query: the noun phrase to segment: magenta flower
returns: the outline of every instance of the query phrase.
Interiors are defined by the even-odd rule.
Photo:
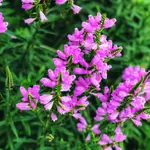
[[[40,103],[46,105],[44,106],[45,110],[51,110],[51,109],[53,105],[53,101],[51,101],[53,97],[53,96],[49,94],[45,94],[41,96],[40,97]]]
[[[111,19],[106,18],[104,24],[104,28],[109,28],[115,25],[116,19],[115,18]]]
[[[98,142],[100,145],[104,145],[111,144],[113,142],[109,137],[107,134],[103,134],[100,141]]]
[[[67,0],[56,0],[56,4],[61,5],[65,3],[66,3]]]
[[[2,13],[0,11],[0,33],[3,33],[7,30],[8,22],[3,22],[4,20]]]
[[[80,76],[76,82],[75,80],[76,86],[74,91],[74,95],[77,96],[81,95],[82,93],[86,91],[89,87],[90,82],[89,79],[85,78],[87,79],[85,79],[81,77]]]
[[[80,132],[86,129],[87,125],[87,123],[85,119],[81,114],[77,113],[73,115],[74,118],[80,121],[81,122],[77,123],[77,128],[79,132],[80,130]]]
[[[67,71],[65,67],[61,67],[63,68],[56,68],[53,72],[50,68],[48,71],[48,74],[49,78],[43,78],[40,80],[43,85],[47,87],[53,88],[57,83],[58,85],[58,77],[61,72],[61,81],[62,79],[61,87],[61,91],[69,91],[72,83],[75,79],[77,77],[74,75],[70,75],[68,71]]]
[[[33,8],[35,6],[33,4],[25,3],[23,5],[22,3],[22,8],[26,10],[29,10]]]
[[[99,131],[100,124],[95,124],[92,128],[91,130],[96,134],[97,134],[97,135],[101,133],[100,129]]]
[[[81,10],[82,8],[80,6],[73,4],[71,8],[73,10],[74,14],[78,14]]]
[[[22,8],[26,10],[29,10],[33,8],[34,7],[33,3],[34,5],[34,0],[22,0]]]
[[[58,119],[56,115],[57,114],[51,113],[51,118],[53,122],[54,120],[54,122]]]
[[[30,24],[35,21],[36,18],[29,18],[23,21],[26,22],[24,23]]]
[[[33,3],[35,1],[33,0],[22,0],[22,3]]]
[[[40,86],[39,85],[35,85],[31,88],[30,86],[27,91],[24,87],[21,86],[20,89],[20,91],[23,97],[22,100],[23,102],[18,103],[17,105],[16,103],[16,107],[21,110],[28,110],[32,108],[35,109],[38,101],[40,97],[39,93],[40,89]]]
[[[0,0],[0,7],[2,4],[3,0]]]
[[[140,80],[142,76],[145,76],[146,74],[146,72],[144,68],[140,68],[139,66],[134,67],[130,66],[128,67],[124,70],[122,78],[124,79],[122,80],[128,80],[128,79],[133,81],[136,82]]]
[[[16,107],[21,110],[31,110],[31,106],[30,108],[29,103],[19,102],[21,103],[16,104]]]
[[[123,135],[122,131],[121,133],[121,129],[119,125],[115,130],[115,134],[116,133],[114,137],[114,141],[117,142],[121,142],[125,140],[126,139],[126,135]]]

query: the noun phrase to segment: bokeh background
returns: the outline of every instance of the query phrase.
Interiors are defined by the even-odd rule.
[[[31,86],[36,83],[39,84],[39,80],[45,75],[46,76],[48,68],[55,68],[52,62],[52,58],[56,55],[56,49],[63,49],[63,45],[67,43],[67,34],[72,33],[75,27],[81,28],[81,22],[87,20],[88,14],[96,15],[97,12],[106,13],[108,17],[117,19],[116,26],[106,31],[105,32],[112,41],[124,48],[122,57],[110,61],[113,67],[109,73],[107,82],[108,86],[113,84],[117,85],[120,80],[122,70],[129,65],[145,67],[147,70],[150,69],[150,0],[76,0],[76,3],[83,8],[79,15],[73,15],[72,11],[67,12],[64,6],[56,6],[54,1],[51,1],[52,7],[49,11],[47,16],[49,21],[47,23],[43,24],[37,29],[35,24],[30,25],[24,24],[24,19],[30,15],[21,8],[21,0],[4,0],[3,6],[0,8],[0,12],[5,16],[5,20],[9,22],[8,31],[4,34],[0,34],[0,150],[31,150],[35,149],[42,150],[100,150],[101,148],[93,144],[89,144],[85,142],[85,135],[80,133],[76,129],[76,125],[74,120],[70,118],[66,118],[55,123],[51,123],[47,132],[43,136],[43,130],[38,118],[42,114],[37,114],[33,112],[21,112],[15,108],[16,103],[21,100],[21,96],[19,90],[20,85],[24,85],[26,87]],[[128,138],[122,146],[124,150],[150,150],[150,122],[143,122],[143,126],[136,128],[130,121],[125,126],[125,133],[127,134]],[[49,142],[46,138],[47,134],[52,134],[54,137],[53,141]],[[11,78],[13,82],[13,86],[7,88],[7,80]],[[90,122],[91,115],[92,108],[85,115]],[[93,99],[92,107],[96,107]]]

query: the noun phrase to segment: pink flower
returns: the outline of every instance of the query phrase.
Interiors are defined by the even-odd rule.
[[[30,24],[35,21],[36,18],[29,18],[23,21],[26,22],[24,23]]]
[[[72,116],[80,121],[81,122],[77,123],[77,128],[79,132],[80,130],[80,132],[86,129],[87,125],[87,123],[85,119],[81,114],[77,113]]]
[[[39,98],[40,98],[39,91],[40,91],[40,87],[39,85],[35,85],[31,88],[30,86],[27,91],[23,86],[20,87],[20,91],[23,97],[22,100],[23,102],[17,104],[17,105],[15,106],[21,110],[28,110],[32,108],[35,109]]]
[[[118,126],[115,131],[115,133],[116,133],[114,137],[114,141],[118,142],[122,142],[123,141],[126,139],[126,135],[123,135],[123,132],[122,134],[120,126]]]
[[[2,4],[3,0],[0,0],[0,7]]]
[[[46,105],[44,106],[45,110],[51,110],[51,109],[53,105],[53,101],[51,101],[53,97],[53,96],[49,94],[45,94],[41,96],[40,97],[40,103]]]
[[[58,67],[53,71],[50,69],[48,70],[48,74],[49,78],[42,78],[40,81],[43,85],[48,87],[53,88],[57,83],[58,85],[58,79],[60,72],[61,74],[61,81],[62,79],[61,86],[61,91],[69,91],[71,86],[71,85],[75,79],[77,77],[74,75],[70,75],[69,73],[64,66],[62,67],[58,66],[60,67],[56,66]]]
[[[33,0],[22,0],[22,3],[33,3],[35,1]]]
[[[91,135],[89,133],[86,138],[86,141],[90,141],[91,137]]]
[[[30,108],[29,103],[19,102],[21,103],[16,104],[16,107],[21,110],[31,110],[31,106]]]
[[[99,131],[100,124],[96,124],[92,127],[92,131],[96,134],[97,134],[97,135],[101,133],[100,129]]]
[[[60,5],[64,4],[67,0],[56,0],[56,4]]]
[[[57,114],[51,113],[51,118],[53,122],[54,120],[54,122],[58,119],[56,115]]]
[[[26,10],[29,10],[34,7],[34,5],[26,3],[24,3],[23,5],[22,3],[22,8]]]
[[[111,19],[106,18],[104,24],[104,28],[109,28],[115,25],[116,19],[115,18]]]
[[[104,145],[111,144],[113,142],[109,137],[107,134],[103,134],[100,141],[98,142],[100,145]]]
[[[71,8],[73,10],[74,14],[78,14],[81,10],[82,8],[80,6],[73,4]]]
[[[3,33],[7,30],[8,22],[4,22],[3,23],[4,19],[1,12],[0,13],[0,33]]]
[[[48,20],[42,11],[40,11],[40,18],[42,22],[45,21],[47,21]]]

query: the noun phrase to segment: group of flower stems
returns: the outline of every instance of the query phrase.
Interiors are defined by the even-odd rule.
[[[107,73],[111,68],[112,66],[108,64],[111,59],[121,56],[122,46],[113,45],[112,41],[107,39],[107,36],[103,34],[103,30],[115,26],[116,18],[110,19],[98,12],[96,16],[89,15],[88,20],[82,23],[82,28],[80,29],[75,28],[74,33],[68,35],[68,44],[64,45],[64,50],[57,50],[57,57],[52,59],[55,66],[55,70],[49,69],[48,72],[47,77],[43,77],[40,81],[41,85],[34,85],[26,89],[21,85],[20,90],[22,97],[22,102],[17,103],[16,107],[22,111],[30,111],[38,109],[47,111],[50,115],[50,119],[54,122],[58,120],[63,116],[68,115],[68,114],[77,120],[77,127],[78,131],[83,132],[87,134],[86,141],[89,142],[94,142],[100,145],[105,150],[121,150],[120,143],[126,139],[127,137],[122,131],[124,123],[129,120],[133,122],[137,127],[142,125],[141,119],[145,119],[146,120],[150,118],[150,109],[149,105],[150,95],[150,72],[138,66],[134,67],[130,66],[125,69],[122,76],[122,81],[114,90],[113,86],[109,87],[101,83],[107,79]],[[39,19],[42,21],[47,21],[48,19],[45,15],[47,8],[44,8],[51,2],[47,0],[42,1],[36,0],[22,0],[22,8],[26,10],[34,9],[37,12],[32,15],[24,22],[29,24]],[[94,118],[91,118],[92,124],[87,121],[83,114],[86,109],[92,105],[95,99],[98,101],[99,105],[95,104],[96,110]],[[81,10],[80,6],[75,5],[73,0],[55,0],[57,5],[67,4],[73,11],[75,15]],[[3,22],[4,19],[1,12],[0,14],[0,33],[4,33],[7,29],[8,22]],[[2,5],[2,0],[0,0],[0,5]]]
[[[53,62],[55,66],[55,70],[49,69],[48,72],[47,77],[43,77],[40,81],[42,85],[35,85],[26,89],[22,86],[20,87],[20,91],[23,97],[21,102],[16,105],[21,111],[28,110],[33,110],[38,108],[43,109],[49,112],[52,121],[57,121],[63,115],[69,115],[73,117],[77,120],[77,128],[80,132],[84,132],[88,135],[85,140],[88,142],[93,141],[101,145],[103,149],[108,150],[114,149],[121,150],[120,143],[126,139],[126,135],[122,131],[123,125],[127,120],[131,120],[136,126],[142,125],[141,119],[147,119],[150,117],[149,112],[150,107],[148,106],[148,102],[150,99],[150,73],[145,71],[145,69],[138,66],[134,67],[130,66],[125,69],[122,76],[122,82],[114,89],[107,86],[101,87],[102,80],[107,80],[107,73],[111,68],[112,66],[108,64],[111,59],[121,56],[122,47],[119,47],[113,44],[111,40],[107,40],[107,35],[102,34],[103,30],[111,27],[115,25],[116,19],[110,19],[99,13],[95,16],[89,15],[88,20],[82,23],[82,27],[80,30],[76,28],[73,34],[68,35],[68,44],[64,45],[64,51],[57,50],[57,58],[53,58]],[[99,101],[99,105],[95,113],[92,124],[88,123],[82,112],[92,105],[92,98],[93,98]]]

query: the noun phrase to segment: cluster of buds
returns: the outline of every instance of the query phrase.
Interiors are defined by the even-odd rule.
[[[4,22],[4,18],[2,13],[0,11],[0,33],[2,33],[6,32],[8,24],[8,22]],[[0,7],[2,5],[2,1],[4,0],[0,0]]]

